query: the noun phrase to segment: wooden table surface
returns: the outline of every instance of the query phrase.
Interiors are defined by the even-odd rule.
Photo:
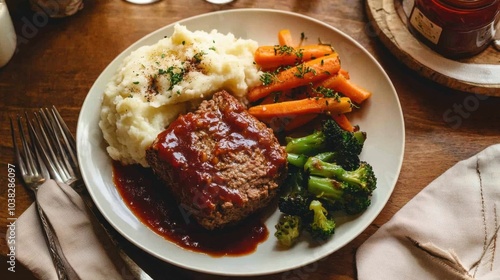
[[[201,0],[163,0],[155,4],[142,6],[130,4],[120,0],[86,0],[84,9],[71,17],[49,20],[42,14],[33,14],[26,0],[7,0],[18,37],[18,49],[10,63],[0,70],[0,114],[1,118],[0,135],[0,158],[2,170],[0,177],[0,219],[7,224],[7,164],[14,163],[8,118],[26,110],[56,105],[74,133],[79,112],[87,93],[95,80],[111,60],[131,44],[152,31],[181,19],[213,11],[240,8],[270,8],[296,12],[318,19],[337,28],[351,36],[360,43],[377,59],[387,72],[397,90],[404,114],[406,137],[404,161],[396,187],[387,205],[376,219],[359,237],[326,258],[306,267],[279,274],[255,277],[247,279],[356,279],[355,251],[360,245],[424,187],[458,161],[468,158],[490,145],[500,142],[500,98],[476,95],[448,89],[420,77],[400,63],[380,42],[369,22],[365,10],[365,1],[355,0],[273,0],[238,0],[226,5],[214,5]],[[186,270],[158,261],[135,247],[125,244],[134,259],[156,279],[230,279],[223,277],[203,274]],[[0,275],[6,275],[11,279],[30,279],[30,275],[18,262],[16,274],[7,274],[6,261],[7,248],[5,239],[0,238],[2,268]],[[16,214],[20,215],[33,201],[33,197],[21,184],[18,177],[16,191]],[[0,235],[5,236],[7,226],[1,226]]]

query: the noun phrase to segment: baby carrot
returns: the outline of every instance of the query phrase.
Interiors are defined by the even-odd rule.
[[[318,114],[305,114],[303,115],[299,115],[292,118],[287,122],[284,128],[285,131],[290,131],[302,126],[310,122],[318,116]]]
[[[353,132],[355,129],[355,128],[345,114],[332,114],[332,119],[334,119],[341,128],[347,131]]]
[[[350,79],[350,75],[348,71],[342,68],[342,69],[339,70],[339,74],[342,74],[346,79]]]
[[[299,87],[325,79],[337,73],[340,68],[340,62],[336,53],[331,54],[331,55],[311,60],[279,72],[274,76],[270,78],[269,84],[264,84],[253,88],[249,90],[247,97],[250,102],[253,102],[265,97],[271,93]]]
[[[314,97],[312,98],[303,98],[305,99],[287,101],[276,103],[261,105],[257,105],[249,108],[248,112],[258,118],[268,119],[272,117],[294,116],[302,114],[317,114],[321,113],[340,114],[352,111],[352,105],[350,99],[346,97],[339,98],[331,97]]]
[[[254,55],[255,62],[264,69],[272,69],[277,67],[294,65],[301,62],[333,54],[334,52],[333,48],[328,45],[317,44],[313,45],[307,45],[299,48],[295,48],[289,45],[263,46],[258,47]]]
[[[372,94],[371,92],[357,85],[343,75],[340,70],[337,74],[323,80],[313,85],[313,87],[316,88],[320,87],[329,88],[339,92],[348,97],[357,104],[360,104],[370,97]]]
[[[320,114],[300,114],[293,116],[274,117],[266,118],[260,117],[259,120],[265,123],[272,129],[276,132],[289,131],[293,130],[302,126],[310,122]]]
[[[291,33],[289,29],[283,29],[278,32],[278,40],[280,45],[285,46],[283,45],[290,46],[294,46],[293,41],[293,39]]]

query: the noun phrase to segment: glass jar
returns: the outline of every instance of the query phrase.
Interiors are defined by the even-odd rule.
[[[412,34],[431,48],[445,57],[454,58],[461,58],[475,55],[487,48],[495,34],[495,27],[500,15],[500,0],[415,0],[415,4],[409,18],[409,22],[408,27]]]

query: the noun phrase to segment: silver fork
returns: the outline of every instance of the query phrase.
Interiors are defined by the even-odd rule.
[[[54,106],[51,110],[44,108],[40,109],[38,113],[35,113],[35,134],[34,136],[37,140],[41,154],[48,168],[51,175],[54,180],[67,184],[78,191],[82,191],[83,183],[81,179],[76,153],[76,141],[63,120],[56,108]]]
[[[121,257],[126,264],[135,279],[148,280],[152,278],[145,272],[122,250],[114,236],[115,232],[107,223],[101,213],[97,210],[95,205],[90,197],[81,177],[77,157],[76,142],[71,132],[60,115],[57,109],[53,106],[51,109],[43,108],[39,110],[35,117],[36,122],[34,122],[36,132],[34,136],[37,140],[41,155],[52,177],[56,181],[67,184],[79,193],[85,203],[99,223],[104,231],[108,236],[110,240],[117,248]]]
[[[65,258],[61,248],[53,231],[51,226],[47,220],[44,212],[38,202],[37,195],[39,186],[49,179],[49,174],[46,167],[40,159],[38,154],[32,146],[33,142],[33,135],[30,126],[29,120],[26,117],[27,129],[30,137],[30,141],[28,141],[20,116],[17,116],[17,125],[20,136],[22,151],[18,146],[13,121],[10,117],[10,124],[13,147],[16,161],[24,182],[27,187],[35,193],[35,206],[42,225],[42,229],[44,233],[44,237],[49,248],[49,251],[55,267],[58,279],[69,279],[68,274],[68,263]]]

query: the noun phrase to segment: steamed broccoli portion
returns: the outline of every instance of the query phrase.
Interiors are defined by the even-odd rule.
[[[311,237],[315,239],[325,240],[334,235],[336,224],[331,214],[335,211],[341,211],[349,215],[358,214],[366,210],[371,203],[371,197],[377,182],[372,166],[359,159],[366,139],[366,133],[357,129],[353,132],[344,130],[331,118],[322,123],[321,129],[316,130],[308,135],[296,138],[286,137],[286,148],[289,171],[287,179],[281,187],[283,191],[278,200],[278,206],[283,215],[276,227],[276,236],[281,244],[288,246],[292,246],[303,231],[309,232]]]
[[[356,169],[359,164],[359,156],[363,148],[366,137],[366,133],[359,130],[353,132],[344,130],[333,120],[329,119],[324,121],[321,128],[308,135],[296,138],[286,137],[286,151],[289,155],[290,163],[297,166],[303,161],[304,156],[315,156],[322,153],[327,152],[331,153],[329,161],[333,161],[339,164],[349,170]]]
[[[278,223],[275,227],[276,229],[275,236],[280,244],[286,247],[291,247],[296,241],[299,237],[301,233],[302,229],[301,223],[301,219],[299,216],[291,215],[282,215]]]
[[[326,240],[327,239],[334,234],[336,225],[333,219],[330,218],[328,212],[323,205],[319,200],[312,200],[310,204],[309,208],[313,213],[313,217],[307,229],[308,232],[310,232],[311,236],[316,239]]]

